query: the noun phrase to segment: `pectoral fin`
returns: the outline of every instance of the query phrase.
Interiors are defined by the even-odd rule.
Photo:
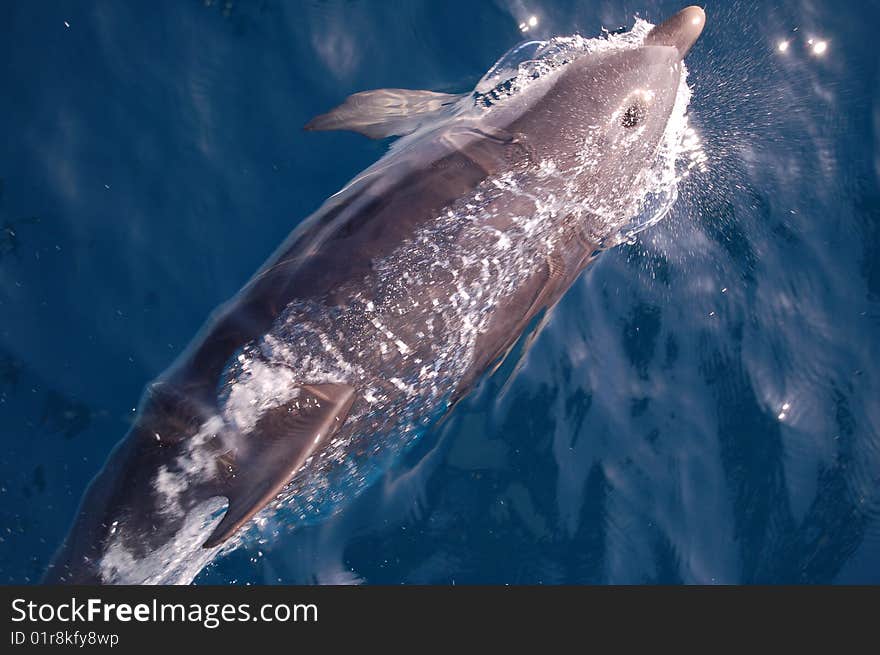
[[[329,112],[319,115],[306,124],[304,129],[317,131],[340,130],[348,130],[358,132],[370,138],[379,139],[391,136],[411,133],[427,120],[437,116],[462,97],[461,95],[440,93],[423,90],[389,89],[380,89],[356,93],[348,97],[345,102]]]
[[[203,545],[204,549],[217,546],[227,539],[277,495],[301,467],[308,457],[340,427],[349,413],[355,394],[355,389],[347,384],[333,384],[303,385],[298,396],[289,402],[264,412],[243,445],[223,455],[218,463],[222,469],[219,495],[227,496],[229,502],[226,514]]]

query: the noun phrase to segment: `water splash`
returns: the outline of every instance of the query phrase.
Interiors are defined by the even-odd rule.
[[[581,35],[554,37],[545,41],[530,41],[517,45],[500,58],[479,81],[473,92],[474,104],[478,106],[491,106],[517,94],[526,88],[535,80],[563,67],[582,55],[621,49],[632,49],[640,46],[654,25],[637,18],[632,30],[621,33],[606,33],[603,37],[585,38]]]
[[[679,183],[694,170],[705,172],[708,166],[708,159],[696,129],[690,125],[687,111],[693,93],[687,81],[688,70],[682,61],[682,72],[674,106],[654,162],[646,168],[635,198],[627,213],[634,218],[616,228],[610,237],[602,240],[605,247],[633,242],[639,233],[661,221],[668,213],[677,200]],[[578,35],[552,38],[546,41],[534,40],[517,45],[500,58],[481,79],[467,101],[479,109],[492,109],[520,93],[535,81],[565,66],[584,54],[639,48],[654,25],[638,17],[631,30],[623,32],[606,32],[602,37],[588,38]]]
[[[687,109],[693,92],[687,83],[687,69],[683,66],[682,75],[675,103],[654,163],[645,170],[646,175],[643,181],[642,196],[639,200],[641,206],[635,218],[621,228],[610,242],[611,246],[623,243],[633,243],[637,235],[665,218],[676,202],[680,182],[694,171],[705,172],[708,167],[708,158],[703,148],[701,139],[695,128],[690,126]]]

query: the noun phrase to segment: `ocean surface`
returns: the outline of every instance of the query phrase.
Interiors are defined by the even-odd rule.
[[[678,201],[662,221],[599,256],[549,316],[545,326],[368,490],[330,518],[310,526],[289,526],[274,538],[254,538],[202,571],[196,583],[720,583],[880,583],[880,66],[878,2],[708,0],[706,29],[687,59],[692,96],[688,116],[706,155],[706,169],[679,182]],[[385,152],[389,144],[349,133],[306,134],[300,127],[356,91],[384,87],[469,91],[503,52],[524,40],[630,29],[636,15],[656,23],[684,5],[665,1],[287,1],[32,2],[1,0],[0,10],[0,583],[37,583],[74,517],[82,492],[131,423],[142,389],[180,354],[215,307],[235,293],[298,222]]]

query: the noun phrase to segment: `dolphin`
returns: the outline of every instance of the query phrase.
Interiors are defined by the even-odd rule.
[[[680,87],[684,57],[705,27],[705,12],[693,5],[650,30],[640,45],[570,52],[542,58],[508,76],[494,69],[477,92],[461,95],[397,89],[361,92],[305,125],[307,130],[349,129],[374,138],[400,136],[387,153],[304,220],[239,293],[216,310],[193,342],[168,371],[145,389],[135,422],[86,491],[72,527],[44,577],[50,583],[148,583],[191,578],[264,508],[290,507],[296,517],[327,513],[335,500],[362,490],[409,444],[438,420],[505,356],[531,322],[554,306],[618,227],[635,212],[643,173],[658,151]]]

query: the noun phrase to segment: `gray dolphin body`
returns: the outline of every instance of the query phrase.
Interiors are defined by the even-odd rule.
[[[302,223],[239,294],[219,308],[183,357],[145,392],[136,423],[87,490],[75,523],[45,576],[50,583],[167,582],[184,549],[201,562],[267,504],[290,506],[298,517],[327,511],[337,497],[358,492],[403,448],[439,418],[505,355],[532,319],[558,301],[631,206],[640,175],[656,154],[679,89],[682,59],[704,27],[704,11],[691,6],[653,29],[641,46],[583,53],[532,80],[524,91],[473,109],[474,99],[420,91],[383,90],[354,95],[339,108],[310,122],[308,129],[352,129],[376,138],[415,130]],[[469,111],[449,110],[470,102]]]

